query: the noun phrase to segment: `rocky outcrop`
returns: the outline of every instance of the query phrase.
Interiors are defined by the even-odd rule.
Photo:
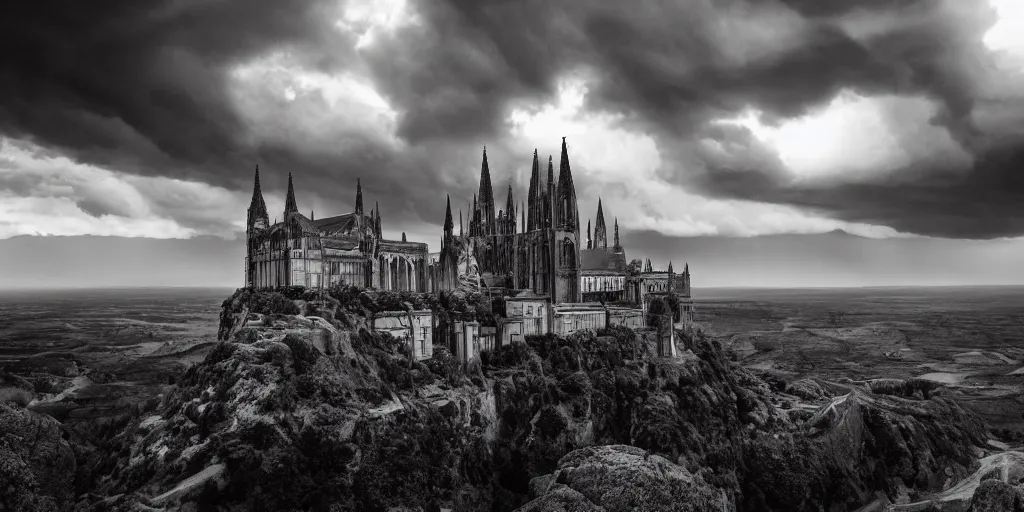
[[[590,511],[624,512],[631,511],[700,511],[721,510],[729,505],[722,491],[711,486],[682,467],[658,455],[653,455],[639,448],[623,445],[611,445],[580,449],[569,453],[560,460],[555,473],[537,478],[530,484],[537,489],[538,498],[517,510],[521,512]]]
[[[431,361],[413,362],[394,339],[366,330],[355,306],[333,306],[324,316],[265,314],[233,332],[231,341],[217,344],[201,362],[185,372],[155,410],[144,412],[100,448],[82,457],[80,510],[129,510],[135,506],[173,507],[200,502],[231,509],[304,509],[327,504],[344,509],[567,510],[852,510],[870,503],[906,503],[949,487],[975,470],[978,447],[986,442],[985,428],[979,419],[920,383],[839,384],[807,379],[791,383],[764,378],[731,364],[718,344],[697,332],[685,335],[686,354],[676,359],[651,358],[645,341],[628,329],[532,338],[485,354],[481,365],[469,373],[440,346]],[[313,314],[311,302],[301,304],[301,311]]]
[[[967,512],[1024,512],[1024,486],[1019,485],[1015,486],[999,480],[988,480],[981,483],[973,495]]]
[[[74,494],[75,459],[71,447],[63,437],[60,424],[51,418],[8,403],[0,403],[0,510],[25,511],[67,511],[73,502]]]

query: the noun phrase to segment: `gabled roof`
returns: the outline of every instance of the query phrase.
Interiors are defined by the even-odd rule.
[[[581,270],[612,270],[625,272],[627,265],[624,252],[615,252],[612,247],[607,249],[599,248],[594,249],[583,249],[580,251],[581,257]]]
[[[358,216],[355,212],[341,215],[319,219],[313,222],[319,229],[329,234],[334,233],[345,234],[355,232]],[[374,223],[373,219],[369,216],[364,214],[364,218],[363,225],[368,228],[372,227]]]
[[[355,250],[359,248],[358,241],[354,239],[348,239],[333,237],[324,237],[321,242],[324,248],[328,249],[349,250]]]
[[[315,224],[299,212],[292,212],[287,214],[290,221],[296,223],[303,232],[310,233],[319,233],[319,230]]]

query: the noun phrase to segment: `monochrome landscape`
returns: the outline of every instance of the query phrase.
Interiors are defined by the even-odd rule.
[[[463,512],[701,511],[956,512],[1024,511],[1024,4],[1016,0],[646,0],[637,2],[412,0],[145,0],[70,3],[41,0],[0,6],[0,363],[0,512],[307,511]]]

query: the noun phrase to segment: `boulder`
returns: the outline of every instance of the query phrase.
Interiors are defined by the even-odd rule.
[[[709,485],[700,477],[658,455],[651,454],[642,449],[626,445],[611,445],[584,448],[570,452],[559,461],[558,468],[553,474],[553,483],[548,479],[535,479],[531,483],[532,491],[545,493],[518,510],[522,512],[576,511],[693,511],[718,510],[727,505],[721,493]]]

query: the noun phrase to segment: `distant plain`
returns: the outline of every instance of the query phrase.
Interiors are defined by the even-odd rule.
[[[875,379],[916,377],[946,384],[946,393],[982,415],[994,428],[1024,433],[1024,286],[930,288],[694,289],[699,322],[742,366],[786,380],[813,377],[835,380],[865,381]],[[0,291],[0,368],[29,378],[41,392],[32,407],[55,415],[58,419],[97,418],[128,403],[159,397],[185,368],[202,359],[215,342],[221,303],[233,290],[225,288],[179,288],[169,287],[18,291]]]
[[[1024,431],[1024,287],[1018,286],[968,287],[772,289],[715,289],[693,290],[698,302],[698,320],[743,366],[788,380],[806,377],[859,381],[889,378],[920,378],[946,384],[947,394],[983,416],[993,428]]]

